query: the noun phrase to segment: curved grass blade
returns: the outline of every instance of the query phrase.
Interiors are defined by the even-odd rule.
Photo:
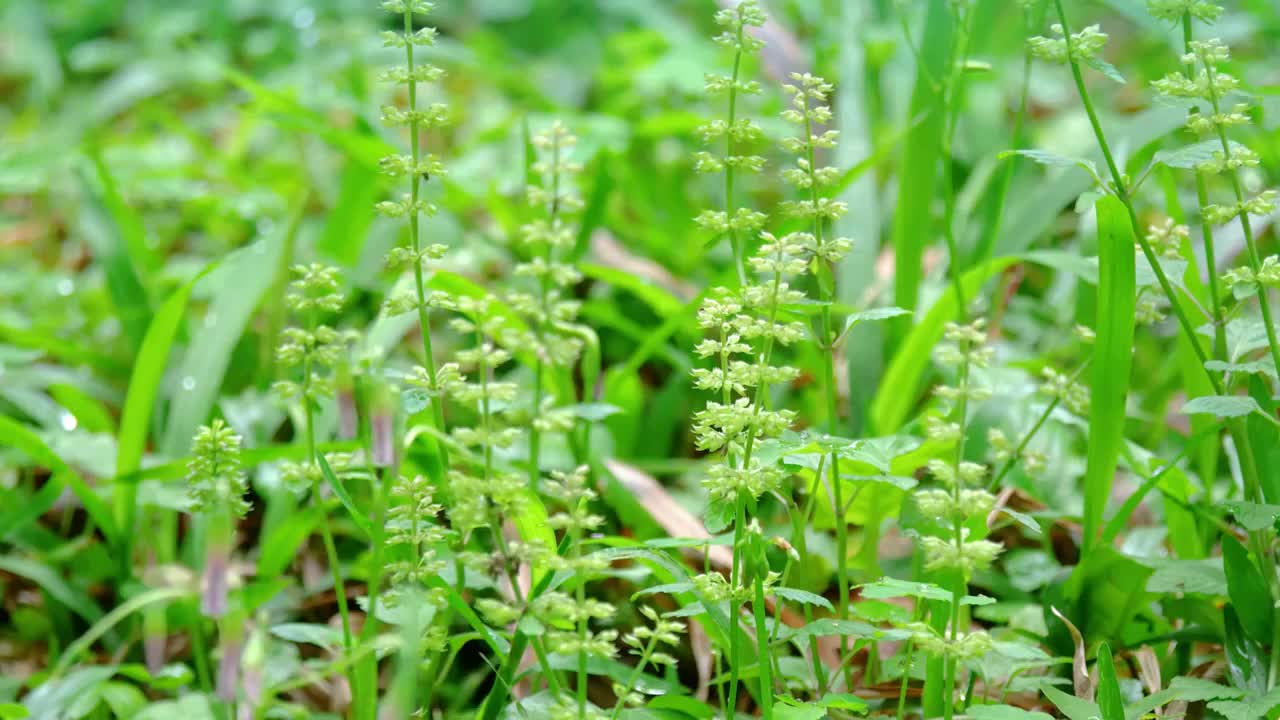
[[[1126,209],[1118,199],[1109,196],[1100,199],[1097,204],[1099,255],[1099,280],[1097,290],[1097,336],[1092,378],[1083,526],[1084,533],[1083,548],[1086,554],[1097,540],[1123,443],[1135,324],[1136,284],[1135,237]]]
[[[185,308],[195,283],[215,267],[216,263],[208,266],[200,273],[184,284],[167,299],[156,314],[148,328],[131,376],[120,425],[116,471],[117,478],[134,473],[140,468],[145,449],[155,403],[173,343],[184,316]],[[132,545],[137,508],[137,484],[116,482],[115,487],[115,522],[121,529],[119,556],[122,571],[127,575],[131,563]]]

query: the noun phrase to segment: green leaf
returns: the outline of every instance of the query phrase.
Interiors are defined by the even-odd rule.
[[[808,623],[794,631],[794,636],[802,638],[815,637],[840,636],[880,640],[902,640],[911,636],[910,631],[896,628],[881,628],[861,621],[841,620],[830,618],[823,618]]]
[[[295,231],[301,210],[295,210],[295,217],[274,234],[231,253],[199,285],[200,293],[209,292],[210,302],[203,319],[182,356],[176,377],[180,379],[169,392],[169,411],[165,428],[158,446],[161,453],[173,457],[185,456],[197,427],[207,422],[217,400],[237,345],[274,280],[285,244],[284,234]]]
[[[827,693],[817,702],[821,705],[829,709],[834,709],[857,713],[864,713],[870,708],[866,701],[859,697],[850,693]]]
[[[1097,704],[1086,700],[1069,695],[1058,689],[1047,685],[1042,690],[1045,696],[1070,720],[1100,720],[1101,712]]]
[[[315,528],[320,516],[318,507],[313,506],[296,512],[288,513],[281,522],[274,525],[260,543],[261,552],[257,562],[257,574],[264,578],[273,578],[281,575],[294,559],[298,549]]]
[[[81,636],[69,644],[52,669],[51,677],[61,676],[74,661],[112,628],[133,613],[155,604],[170,602],[191,595],[187,588],[162,587],[145,591],[119,604],[96,622]]]
[[[1246,634],[1255,642],[1262,646],[1269,646],[1273,640],[1272,632],[1275,607],[1270,591],[1257,566],[1253,563],[1244,547],[1232,536],[1225,534],[1222,538],[1223,558],[1229,597],[1237,612]]]
[[[1162,150],[1155,153],[1152,161],[1174,168],[1192,170],[1196,169],[1202,164],[1215,161],[1215,157],[1223,152],[1220,140],[1215,138],[1179,148],[1175,150]],[[1245,149],[1239,142],[1229,141],[1233,152]]]
[[[779,698],[780,702],[774,709],[773,716],[778,720],[825,720],[828,716],[826,707],[813,703],[806,703],[799,705],[792,705]]]
[[[310,644],[330,649],[341,647],[343,642],[342,633],[337,629],[326,625],[306,623],[283,623],[271,627],[270,631],[272,635],[287,641],[300,644]]]
[[[810,592],[793,588],[781,587],[776,587],[771,590],[774,595],[792,603],[804,605],[813,605],[822,607],[828,610],[835,610],[830,602],[825,598]]]
[[[1148,592],[1165,593],[1193,593],[1217,596],[1227,595],[1227,583],[1221,560],[1208,558],[1196,560],[1166,560],[1159,565],[1147,582],[1146,588]]]
[[[1270,712],[1280,705],[1280,686],[1259,697],[1253,697],[1242,700],[1218,700],[1208,704],[1209,709],[1221,714],[1228,720],[1256,720],[1267,717]]]
[[[1280,516],[1280,505],[1262,504],[1244,501],[1228,501],[1223,503],[1223,507],[1234,516],[1237,523],[1246,530],[1253,532],[1267,530],[1273,527]]]
[[[978,705],[967,708],[967,715],[974,720],[1052,720],[1051,716],[1040,712],[1030,711],[1007,705]]]
[[[67,717],[67,709],[81,697],[94,692],[116,672],[113,666],[90,666],[77,669],[59,678],[56,673],[31,692],[24,700],[24,704],[31,717],[41,719],[59,719]]]
[[[362,513],[340,479],[332,470],[324,455],[318,453],[316,457],[326,480],[335,494],[347,510],[351,518],[367,537],[373,537],[372,522]]]
[[[846,316],[844,325],[834,344],[840,344],[854,327],[861,323],[879,321],[912,314],[912,311],[897,307],[882,307],[856,312]]]
[[[1096,57],[1092,57],[1085,60],[1087,65],[1097,70],[1110,79],[1119,84],[1125,84],[1125,80],[1123,76],[1115,66],[1104,60]]]
[[[1004,151],[999,154],[999,159],[1006,159],[1013,156],[1020,156],[1025,157],[1039,164],[1049,167],[1077,167],[1084,170],[1094,177],[1099,177],[1095,162],[1086,159],[1064,156],[1044,150],[1034,149],[1017,149]]]
[[[106,277],[106,283],[119,320],[135,354],[141,351],[148,323],[152,321],[150,302],[141,273],[150,260],[141,260],[135,254],[139,247],[149,255],[144,242],[139,236],[141,230],[136,217],[126,208],[104,163],[91,154],[105,190],[105,196],[99,196],[87,172],[81,173],[81,186],[89,201],[84,205],[80,221],[79,235],[87,241]]]
[[[139,469],[145,450],[155,403],[173,343],[182,320],[188,299],[196,282],[216,266],[212,265],[184,284],[166,300],[152,319],[134,365],[122,414],[118,443],[116,471],[117,477],[130,475]],[[123,546],[119,562],[126,568],[131,561],[131,551],[136,513],[137,484],[132,482],[116,482],[115,519],[121,529]]]
[[[1187,415],[1202,414],[1208,414],[1223,418],[1234,418],[1262,412],[1260,406],[1252,397],[1244,396],[1205,396],[1192,399],[1183,405],[1180,412]]]
[[[337,199],[331,210],[325,214],[326,220],[323,230],[316,244],[317,249],[342,267],[354,267],[358,263],[376,213],[375,205],[384,191],[385,177],[374,167],[349,159],[340,174]]]
[[[1125,207],[1114,197],[1104,197],[1098,201],[1097,211],[1100,275],[1097,291],[1097,324],[1091,390],[1083,523],[1084,549],[1086,554],[1097,540],[1123,443],[1135,327],[1136,269],[1134,250],[1135,237]]]
[[[0,703],[0,720],[22,720],[31,716],[29,711],[21,705],[13,703]]]
[[[14,556],[0,556],[0,570],[24,577],[37,584],[54,599],[66,606],[91,623],[100,619],[104,615],[88,594],[71,586],[66,580],[49,566],[43,563]]]
[[[1267,660],[1261,648],[1249,638],[1241,623],[1236,608],[1229,602],[1223,609],[1224,647],[1230,675],[1234,685],[1260,694],[1266,690],[1267,674]]]
[[[1098,694],[1098,704],[1102,714],[1101,720],[1125,720],[1125,713],[1124,704],[1112,655],[1109,645],[1105,642],[1099,646],[1097,657],[1097,666],[1099,677],[1097,690]]]
[[[909,131],[903,145],[891,236],[895,256],[894,305],[913,310],[918,306],[920,286],[923,278],[923,260],[925,248],[935,240],[934,211],[946,116],[944,96],[935,86],[935,79],[946,76],[954,24],[951,11],[944,3],[929,3],[918,47],[920,51],[907,117],[923,116],[923,120]],[[879,425],[878,430],[895,431],[896,426]],[[905,333],[905,328],[897,328],[898,335]]]

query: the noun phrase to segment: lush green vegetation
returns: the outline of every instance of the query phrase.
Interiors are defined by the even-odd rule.
[[[0,16],[0,418],[0,718],[261,718],[638,720],[916,718],[999,720],[1275,719],[1280,713],[1280,579],[1276,563],[1280,492],[1276,229],[1280,158],[1280,5],[1268,0],[830,0],[456,0],[223,2],[7,0]]]

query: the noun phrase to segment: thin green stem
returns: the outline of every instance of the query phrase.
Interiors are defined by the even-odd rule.
[[[737,230],[733,223],[737,209],[734,202],[735,165],[727,161],[725,169],[725,181],[724,185],[726,214],[732,254],[739,282],[743,286],[748,281],[745,266],[745,250],[741,245]],[[742,45],[744,40],[743,24],[738,23],[736,37],[737,41],[728,93],[728,130],[726,134],[726,161],[733,159],[735,151],[733,135],[737,116],[737,104],[738,86],[743,55]]]
[[[325,509],[319,479],[311,487],[314,502],[321,511],[320,527],[327,563],[330,567],[342,629],[344,651],[348,653],[352,650],[352,638],[345,586],[342,576],[341,567],[333,537],[328,513]],[[307,452],[313,477],[319,469],[318,453],[314,423],[314,412],[312,396],[313,348],[309,346],[304,358],[303,369],[302,397],[305,422],[305,433]],[[314,333],[317,326],[313,315],[308,318],[308,333]],[[352,685],[356,685],[356,678],[351,678]]]
[[[1223,157],[1237,204],[1241,207],[1239,219],[1247,250],[1248,261],[1256,276],[1260,272],[1262,263],[1255,239],[1249,214],[1243,207],[1245,200],[1244,189],[1237,170],[1231,167],[1233,156],[1233,150],[1224,127],[1220,124],[1216,124],[1216,133],[1223,149]],[[1255,281],[1260,310],[1262,314],[1271,357],[1276,368],[1280,370],[1280,346],[1273,319],[1268,290],[1259,276]],[[1220,101],[1216,86],[1216,69],[1211,62],[1205,61],[1203,64],[1207,74],[1210,100],[1215,116],[1221,113]]]
[[[417,81],[414,77],[413,13],[410,9],[406,9],[403,18],[408,81],[409,125],[411,152],[414,171],[410,173],[411,188],[408,226],[413,257],[417,313],[425,360],[425,366],[431,386],[437,388],[437,370],[431,337],[424,274],[422,267],[419,206],[422,178],[416,170],[420,162],[421,153],[420,122],[417,112]],[[433,396],[431,403],[436,428],[444,433],[446,429],[443,393]],[[437,451],[440,458],[442,478],[448,473],[449,466],[448,447],[438,439]]]
[[[818,285],[821,304],[819,327],[822,336],[819,342],[822,365],[827,418],[826,432],[834,436],[839,432],[838,389],[835,376],[835,351],[831,307],[835,294],[834,283],[823,283],[820,278]],[[843,510],[843,491],[839,468],[839,453],[833,448],[828,466],[833,492],[832,498],[836,511],[834,519],[836,535],[836,568],[838,593],[837,604],[837,618],[844,621],[848,615],[849,580],[846,563],[848,556],[848,527]],[[819,180],[817,176],[816,155],[813,139],[813,126],[807,94],[805,100],[805,146],[810,200],[814,209],[812,228],[815,248],[825,248],[824,223],[816,211],[819,206]],[[848,636],[841,635],[841,653],[848,651]],[[819,271],[834,275],[833,270],[823,267]]]
[[[740,642],[739,637],[741,633],[739,627],[741,610],[736,601],[731,601],[729,609],[730,637],[730,672],[728,704],[726,708],[726,718],[733,718],[736,712],[738,683],[740,660]],[[735,500],[734,549],[731,570],[730,585],[732,592],[736,593],[741,581],[741,548],[744,542],[745,532],[745,500],[739,495]]]
[[[1098,144],[1110,173],[1116,196],[1126,208],[1137,241],[1163,292],[1169,300],[1171,307],[1201,366],[1208,360],[1194,327],[1178,299],[1175,289],[1161,265],[1144,233],[1138,232],[1140,225],[1125,179],[1114,158],[1084,81],[1082,71],[1074,56],[1070,26],[1061,0],[1054,0],[1055,5],[1065,39],[1068,61],[1074,82]],[[1216,376],[1206,368],[1206,374],[1217,395],[1223,393],[1222,385]]]
[[[760,698],[762,717],[766,720],[773,720],[773,694],[774,690],[772,662],[774,657],[770,651],[769,636],[766,627],[766,606],[764,586],[764,576],[768,570],[767,556],[760,542],[759,566],[754,574],[754,599],[753,606],[755,619],[758,655],[757,659],[760,675]]]

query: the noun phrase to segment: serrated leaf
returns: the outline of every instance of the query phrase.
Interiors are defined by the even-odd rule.
[[[1168,689],[1175,694],[1174,700],[1193,702],[1221,699],[1234,699],[1242,697],[1246,694],[1244,690],[1220,684],[1201,678],[1181,676],[1173,678]]]
[[[1274,526],[1276,519],[1280,517],[1280,505],[1262,504],[1244,501],[1227,501],[1222,506],[1233,515],[1240,526],[1249,531],[1256,531],[1267,530]]]
[[[1270,711],[1280,705],[1280,687],[1276,687],[1263,696],[1250,698],[1243,700],[1222,700],[1211,702],[1207,706],[1212,710],[1221,714],[1228,720],[1255,720],[1266,717]]]
[[[1077,167],[1085,170],[1095,177],[1099,176],[1096,164],[1090,160],[1060,155],[1052,152],[1036,149],[1017,149],[1000,152],[999,156],[1002,160],[1015,155],[1028,158],[1039,164],[1051,167]]]
[[[911,635],[910,631],[894,628],[880,628],[864,622],[829,618],[823,618],[809,623],[792,631],[792,636],[804,638],[811,637],[843,636],[879,640],[898,640],[905,639]]]
[[[781,587],[776,587],[771,590],[774,595],[790,602],[805,605],[814,605],[830,610],[834,609],[830,602],[825,598],[819,595],[806,591],[793,588]]]
[[[1120,84],[1125,84],[1125,79],[1118,69],[1110,63],[1099,58],[1094,57],[1086,60],[1086,64],[1098,71],[1110,79]]]
[[[1223,151],[1219,139],[1212,139],[1179,148],[1175,150],[1163,150],[1154,154],[1153,161],[1173,168],[1193,170],[1202,164],[1214,161],[1217,155]],[[1231,140],[1232,153],[1246,149],[1239,143]]]
[[[1244,396],[1201,396],[1193,399],[1184,404],[1180,412],[1187,415],[1200,414],[1207,414],[1222,418],[1230,418],[1246,416],[1256,412],[1260,413],[1261,409],[1257,402],[1252,397]]]
[[[1158,593],[1194,593],[1218,596],[1225,595],[1227,591],[1226,577],[1220,559],[1211,558],[1198,560],[1168,560],[1159,565],[1147,582],[1146,591]]]
[[[860,323],[884,320],[905,315],[909,315],[913,312],[896,306],[870,309],[848,315],[845,319],[844,329],[841,333],[841,338],[853,327]]]
[[[1217,360],[1209,360],[1204,363],[1204,367],[1208,370],[1219,372],[1225,372],[1247,374],[1264,374],[1274,379],[1278,377],[1274,362],[1270,357],[1258,360],[1245,362],[1228,362]]]

